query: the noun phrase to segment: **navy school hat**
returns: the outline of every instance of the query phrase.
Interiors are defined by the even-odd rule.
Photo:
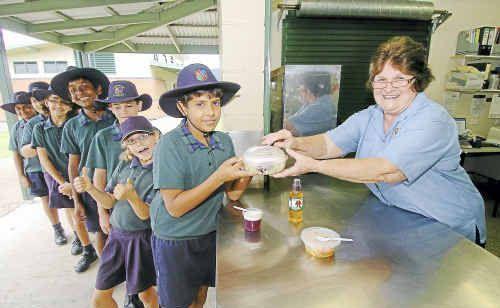
[[[125,102],[135,100],[140,100],[142,103],[142,112],[150,108],[152,104],[152,99],[150,95],[146,94],[139,95],[136,86],[132,82],[124,80],[118,80],[110,83],[108,91],[108,97],[104,99],[97,99],[95,103],[97,105]],[[103,107],[102,105],[97,107]]]
[[[31,99],[30,101],[31,96],[28,92],[22,91],[18,91],[13,94],[13,97],[10,103],[6,103],[1,106],[0,107],[6,111],[10,112],[11,113],[16,114],[15,109],[15,105],[20,104],[31,105]]]
[[[125,120],[120,126],[121,137],[121,141],[127,138],[131,135],[135,133],[141,132],[150,133],[154,132],[155,129],[149,120],[142,116],[133,116]]]
[[[101,95],[97,98],[103,99],[107,97],[107,93],[109,85],[109,81],[105,74],[98,70],[93,68],[79,68],[72,66],[68,66],[65,72],[60,73],[53,78],[50,83],[51,87],[62,99],[66,100],[71,101],[70,94],[68,90],[68,83],[73,80],[80,78],[88,79],[96,88],[101,85],[102,91]]]
[[[199,90],[208,90],[218,88],[222,90],[223,94],[221,101],[221,106],[222,106],[229,102],[240,89],[240,85],[236,83],[230,82],[218,81],[208,67],[202,64],[196,63],[184,67],[179,73],[177,80],[176,88],[164,93],[160,98],[159,102],[161,109],[168,115],[177,118],[182,118],[183,116],[177,108],[177,101],[184,95]]]
[[[28,89],[28,93],[36,99],[36,100],[41,101],[45,99],[48,95],[47,90],[48,90],[50,85],[46,82],[41,81],[37,81],[37,82],[30,83]]]
[[[74,104],[71,100],[67,100],[61,97],[49,86],[50,87],[46,90],[39,90],[37,91],[42,91],[47,94],[46,95],[45,99],[52,95],[54,95],[60,97],[63,102],[73,108],[73,110],[77,110],[82,108],[75,103]]]

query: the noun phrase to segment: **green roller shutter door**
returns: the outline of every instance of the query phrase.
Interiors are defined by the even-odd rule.
[[[338,119],[340,123],[352,114],[367,107],[374,102],[372,95],[366,88],[365,84],[368,77],[369,62],[378,45],[392,36],[408,35],[428,47],[430,43],[431,23],[427,21],[394,20],[341,18],[298,18],[292,13],[283,20],[282,65],[293,64],[342,64],[341,83],[339,101]]]

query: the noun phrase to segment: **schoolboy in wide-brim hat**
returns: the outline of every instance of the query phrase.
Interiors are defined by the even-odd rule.
[[[100,99],[104,99],[107,95],[109,84],[109,80],[106,75],[102,72],[96,69],[92,68],[80,68],[69,66],[66,71],[61,73],[57,75],[52,79],[50,84],[52,89],[63,99],[66,100],[71,101],[70,94],[68,90],[68,83],[74,80],[81,78],[85,79],[89,81],[93,84],[96,89],[100,86],[102,88],[102,92],[99,96]]]
[[[82,107],[82,111],[64,125],[61,138],[61,152],[69,156],[68,173],[71,181],[84,169],[92,140],[97,132],[113,124],[116,118],[109,112],[95,110],[94,104],[95,99],[106,98],[110,80],[101,71],[91,68],[78,68],[70,67],[65,71],[55,76],[51,82],[51,87],[62,99],[71,101]],[[89,194],[84,194],[73,194],[75,205],[75,215],[79,218],[74,220],[78,225],[77,230],[79,239],[83,247],[83,253],[75,267],[75,272],[85,272],[97,259],[97,253],[87,233],[97,232],[97,249],[101,250],[105,242],[105,236],[100,227],[99,221],[98,206]],[[78,93],[71,93],[72,88],[78,89]],[[92,175],[94,170],[87,170]],[[85,222],[87,231],[83,226]]]
[[[16,114],[15,107],[17,104],[31,105],[30,94],[27,92],[23,91],[19,91],[14,93],[11,102],[7,103],[6,103],[1,106],[0,107],[6,111],[11,113]]]
[[[108,89],[108,96],[104,99],[97,99],[95,103],[96,106],[102,108],[110,104],[116,103],[120,103],[132,101],[142,101],[142,112],[150,108],[152,104],[152,97],[148,94],[143,94],[139,95],[136,86],[132,82],[124,80],[120,80],[111,82]]]
[[[243,169],[242,162],[235,156],[233,144],[228,134],[214,130],[221,117],[221,107],[228,103],[241,86],[235,83],[217,81],[208,68],[201,64],[192,64],[180,71],[178,81],[178,88],[164,94],[160,100],[161,108],[172,117],[185,117],[178,126],[162,136],[154,152],[153,171],[154,175],[154,187],[158,192],[152,202],[150,212],[154,214],[151,219],[153,235],[151,240],[157,273],[158,292],[161,306],[174,307],[202,306],[206,299],[208,287],[215,287],[216,252],[216,229],[218,213],[222,207],[225,193],[232,200],[237,200],[245,190],[254,174]]]
[[[218,81],[210,70],[206,65],[196,63],[187,66],[180,71],[177,80],[177,86],[176,88],[165,93],[160,97],[159,103],[161,108],[168,115],[177,118],[182,118],[183,116],[177,107],[177,102],[186,94],[199,90],[208,90],[217,88],[222,90],[223,94],[221,98],[221,106],[223,106],[229,102],[240,89],[240,85],[232,82]]]

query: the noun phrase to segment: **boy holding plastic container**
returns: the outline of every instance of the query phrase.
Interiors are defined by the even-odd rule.
[[[153,231],[152,243],[157,276],[160,305],[168,307],[202,307],[205,302],[209,285],[215,287],[216,219],[217,215],[222,206],[224,193],[232,200],[238,200],[247,187],[254,173],[246,171],[241,160],[235,156],[232,141],[228,135],[215,130],[221,115],[221,107],[230,101],[240,87],[237,83],[217,81],[208,67],[201,64],[191,64],[180,71],[177,81],[177,87],[161,96],[160,105],[165,113],[175,118],[184,118],[179,126],[162,137],[155,150],[153,167],[154,187],[160,191],[151,204],[151,224]]]

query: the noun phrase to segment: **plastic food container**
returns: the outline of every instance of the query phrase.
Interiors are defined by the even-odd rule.
[[[340,243],[340,241],[330,240],[327,239],[340,237],[338,233],[330,229],[319,227],[311,227],[303,230],[300,235],[301,239],[304,243],[306,252],[315,257],[320,258],[326,258],[330,257],[334,255],[335,249]]]
[[[246,150],[243,156],[243,160],[248,171],[257,172],[263,175],[271,175],[278,172],[282,171],[285,167],[287,159],[287,155],[280,148],[271,146],[256,146],[250,148]]]

